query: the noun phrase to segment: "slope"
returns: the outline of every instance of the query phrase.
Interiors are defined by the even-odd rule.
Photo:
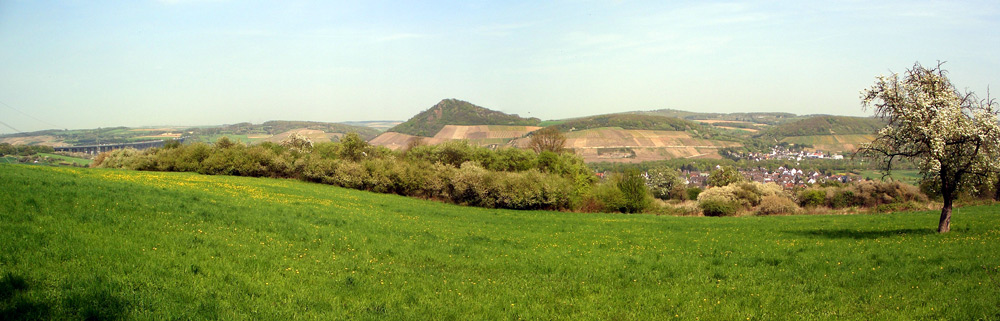
[[[194,174],[58,168],[0,165],[0,287],[0,311],[5,319],[561,319],[661,319],[664,315],[684,319],[823,319],[835,314],[837,319],[989,319],[1000,313],[1000,287],[994,283],[1000,258],[996,207],[964,208],[955,223],[963,226],[944,236],[931,231],[937,219],[934,212],[864,215],[704,218],[493,210],[468,208],[287,180],[203,176]]]
[[[875,133],[884,126],[883,122],[875,118],[840,116],[832,116],[825,115],[811,117],[787,123],[775,125],[768,128],[765,132],[769,135],[776,137],[780,137],[826,135],[842,135],[865,134],[870,135]]]
[[[873,118],[823,115],[811,117],[769,127],[759,134],[760,138],[770,141],[778,141],[801,145],[812,145],[811,150],[819,150],[831,152],[853,152],[862,144],[872,141],[876,132],[886,124],[880,120]]]
[[[447,125],[520,125],[535,126],[541,121],[536,118],[523,118],[516,115],[507,114],[475,105],[465,101],[454,99],[445,99],[430,108],[414,116],[405,122],[395,126],[387,131],[417,136],[432,137]]]

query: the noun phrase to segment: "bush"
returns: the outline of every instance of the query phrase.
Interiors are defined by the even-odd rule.
[[[775,197],[791,200],[787,193],[778,185],[771,183],[764,184],[757,182],[741,182],[719,187],[711,188],[699,194],[697,199],[706,216],[725,216],[732,215],[741,210],[745,210],[760,205],[765,197]]]
[[[785,214],[794,213],[798,211],[798,206],[789,198],[778,195],[769,195],[763,197],[757,209],[757,214],[760,215]]]
[[[569,153],[543,153],[541,165],[535,152],[508,147],[497,151],[470,145],[462,140],[435,146],[414,146],[406,153],[395,153],[385,148],[368,145],[356,135],[347,134],[337,143],[322,143],[310,145],[307,139],[294,137],[283,144],[265,143],[248,146],[225,137],[220,138],[214,145],[199,143],[188,145],[172,145],[168,148],[140,151],[125,149],[101,154],[94,163],[95,167],[174,171],[196,171],[203,174],[290,178],[376,192],[430,198],[477,206],[519,209],[568,209],[579,203],[582,195],[588,195],[597,178],[580,157]],[[622,197],[616,209],[641,210],[642,202]]]
[[[699,195],[702,191],[702,189],[698,187],[689,187],[691,188],[687,188],[685,192],[686,192],[687,199],[692,200],[697,200]]]
[[[572,184],[564,178],[546,174],[533,170],[520,173],[500,172],[487,171],[474,162],[469,161],[463,164],[455,173],[451,180],[451,198],[455,203],[494,208],[527,209],[556,209],[569,207]]]
[[[828,199],[828,205],[832,208],[836,209],[849,207],[858,205],[856,203],[857,196],[855,196],[854,191],[841,188],[839,188],[833,191],[833,196]],[[828,196],[831,193],[827,193]]]
[[[734,216],[743,206],[737,201],[715,198],[710,198],[703,200],[699,200],[699,206],[702,210],[705,216]]]
[[[591,194],[584,203],[589,203],[588,206],[599,207],[601,208],[596,211],[607,212],[619,212],[625,203],[623,194],[612,181],[607,183],[597,185],[591,190]]]
[[[822,206],[826,204],[826,192],[821,189],[817,189],[812,188],[803,190],[799,194],[799,204],[804,207],[813,207]]]
[[[637,169],[630,169],[625,171],[618,181],[617,179],[616,185],[622,193],[622,198],[623,202],[619,210],[624,213],[634,213],[641,212],[649,206],[650,201],[647,189],[642,177]]]

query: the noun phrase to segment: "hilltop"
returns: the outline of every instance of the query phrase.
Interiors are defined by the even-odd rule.
[[[454,99],[444,99],[435,105],[404,122],[389,129],[388,131],[415,136],[428,137],[433,137],[447,125],[499,125],[532,126],[539,124],[540,120],[536,118],[523,118],[515,114],[508,114],[478,106],[465,101]]]

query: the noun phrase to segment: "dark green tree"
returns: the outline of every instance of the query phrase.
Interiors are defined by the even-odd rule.
[[[649,205],[648,191],[644,179],[638,169],[630,168],[625,171],[620,179],[617,183],[617,187],[622,193],[623,201],[620,210],[625,213],[635,213],[644,211]]]

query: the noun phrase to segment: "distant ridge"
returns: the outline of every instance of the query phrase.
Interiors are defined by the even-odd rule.
[[[867,117],[835,116],[823,115],[803,119],[773,126],[767,129],[764,134],[779,137],[826,135],[874,134],[886,124],[878,119]]]
[[[581,130],[608,127],[618,127],[624,129],[649,130],[680,131],[696,130],[705,128],[705,126],[695,122],[675,117],[652,115],[628,114],[606,114],[572,119],[554,126],[561,131]]]
[[[539,124],[540,120],[536,118],[523,118],[515,114],[508,114],[478,106],[458,99],[444,99],[432,107],[416,115],[404,122],[389,129],[388,131],[417,136],[432,137],[447,125],[508,125],[531,126]]]

